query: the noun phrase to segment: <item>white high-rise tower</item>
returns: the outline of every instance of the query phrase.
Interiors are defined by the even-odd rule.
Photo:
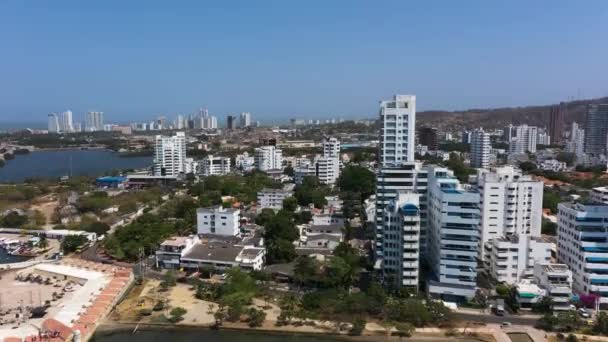
[[[490,161],[490,156],[491,146],[490,137],[488,133],[483,131],[484,130],[480,128],[473,131],[471,137],[470,151],[471,155],[471,166],[477,168],[488,168]]]
[[[64,112],[60,115],[59,122],[59,127],[61,132],[67,133],[72,132],[74,131],[73,124],[72,115],[72,111],[68,110]]]
[[[380,164],[382,167],[387,166],[395,166],[414,161],[415,143],[416,96],[412,95],[395,95],[392,100],[380,101],[381,134],[380,141]]]
[[[154,171],[155,176],[177,176],[180,174],[185,173],[186,157],[186,140],[184,132],[178,132],[173,136],[165,136],[157,135],[155,138]]]

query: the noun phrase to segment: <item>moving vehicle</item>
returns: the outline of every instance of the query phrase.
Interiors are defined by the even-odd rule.
[[[584,308],[579,308],[578,311],[578,313],[581,317],[586,318],[590,318],[590,313]]]
[[[504,299],[499,298],[499,299],[496,300],[495,314],[498,316],[502,316],[505,314],[504,303]]]
[[[511,327],[512,326],[511,322],[506,321],[501,323],[501,328]]]

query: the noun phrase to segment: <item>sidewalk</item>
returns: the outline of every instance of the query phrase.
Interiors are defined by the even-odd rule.
[[[454,313],[463,313],[475,315],[486,316],[493,315],[490,309],[480,310],[481,309],[465,308],[459,307],[457,310],[453,310]],[[510,314],[509,316],[519,317],[526,318],[532,318],[537,319],[542,317],[542,315],[530,313],[525,311],[521,311],[517,314]]]

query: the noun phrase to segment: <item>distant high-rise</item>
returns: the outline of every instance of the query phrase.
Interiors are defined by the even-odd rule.
[[[571,128],[570,139],[566,146],[566,152],[570,152],[575,154],[577,158],[582,158],[584,154],[584,139],[585,133],[584,129],[580,129],[578,124],[574,121]]]
[[[588,109],[586,117],[585,129],[584,148],[585,153],[592,155],[606,155],[607,150],[608,130],[608,104],[591,104]]]
[[[183,116],[181,115],[177,115],[175,122],[175,128],[179,130],[179,129],[183,129],[186,128],[186,122]]]
[[[515,135],[511,140],[509,150],[512,153],[518,153],[522,154],[527,152],[532,153],[536,152],[538,133],[538,128],[534,126],[529,126],[524,124],[519,126],[514,127]]]
[[[561,102],[558,106],[552,106],[550,110],[549,135],[554,143],[557,144],[562,143],[562,138],[564,129],[564,125],[565,117],[567,109],[567,105],[565,102]]]
[[[380,142],[380,166],[397,166],[407,162],[414,162],[415,144],[415,128],[416,106],[416,97],[413,95],[395,95],[393,99],[380,102],[381,133]]]
[[[99,112],[91,111],[87,113],[87,114],[85,122],[85,130],[90,132],[95,131],[102,131],[104,128],[104,123],[103,112]]]
[[[178,132],[173,136],[165,136],[157,135],[155,138],[154,163],[154,174],[157,176],[177,176],[182,173],[185,173],[186,155],[186,138],[184,132]]]
[[[418,132],[418,136],[419,144],[423,145],[428,147],[428,149],[433,151],[438,150],[438,136],[436,128],[428,127],[421,127]]]
[[[235,116],[229,115],[228,114],[226,124],[226,128],[229,130],[234,130],[236,127],[236,120]]]
[[[61,132],[66,133],[73,132],[74,130],[73,126],[72,111],[68,110],[60,114],[59,121],[59,128]]]
[[[52,113],[48,115],[48,132],[51,133],[58,133],[60,132],[60,128],[58,116],[54,113]]]
[[[240,122],[239,126],[242,128],[250,127],[251,125],[251,114],[248,112],[242,112],[240,115]]]
[[[283,156],[282,158],[282,150],[277,148],[274,146],[262,146],[254,149],[254,153],[255,167],[261,171],[278,170],[282,169]]]
[[[471,166],[477,168],[486,168],[489,166],[491,145],[489,133],[482,131],[484,130],[480,128],[473,131],[471,135],[470,153],[471,155]]]

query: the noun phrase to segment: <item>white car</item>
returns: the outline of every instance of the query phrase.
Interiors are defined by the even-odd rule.
[[[578,309],[578,312],[581,317],[586,318],[590,318],[590,315],[585,308],[582,308]]]

